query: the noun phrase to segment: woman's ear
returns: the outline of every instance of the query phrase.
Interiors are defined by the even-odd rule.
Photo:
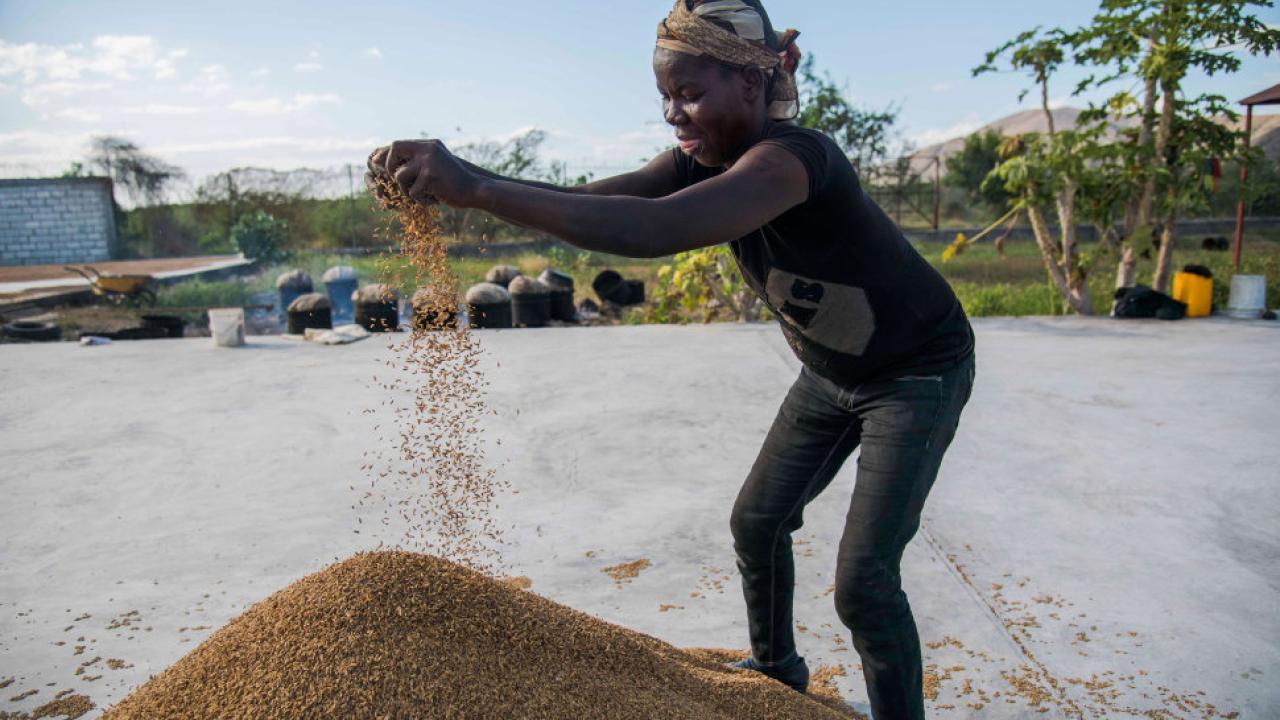
[[[746,67],[741,70],[741,76],[743,83],[743,95],[745,100],[750,103],[754,103],[758,99],[765,95],[767,83],[767,79],[764,73],[760,68],[754,67]]]

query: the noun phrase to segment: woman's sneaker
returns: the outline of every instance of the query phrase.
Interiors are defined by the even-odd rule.
[[[758,662],[752,657],[728,664],[729,667],[756,671],[785,684],[802,694],[806,692],[809,679],[809,670],[803,657],[793,653],[790,659],[778,663],[767,665]]]

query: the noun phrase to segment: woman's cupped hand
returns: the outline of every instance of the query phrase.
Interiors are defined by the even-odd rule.
[[[366,186],[385,208],[389,203],[391,186],[413,201],[425,204],[440,202],[454,207],[468,207],[474,204],[480,178],[450,152],[443,142],[436,140],[403,140],[375,149],[368,159],[368,171],[365,175]]]

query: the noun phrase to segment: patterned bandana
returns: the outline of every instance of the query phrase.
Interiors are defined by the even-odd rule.
[[[771,49],[765,41],[765,23],[759,12],[741,0],[722,0],[694,1],[694,7],[689,8],[689,0],[676,0],[673,10],[658,26],[657,47],[696,56],[708,56],[723,63],[738,67],[756,67],[765,71],[772,80],[768,99],[768,114],[771,119],[782,121],[794,119],[799,111],[795,73],[801,53],[794,43],[800,32],[792,29],[776,34],[778,51]]]

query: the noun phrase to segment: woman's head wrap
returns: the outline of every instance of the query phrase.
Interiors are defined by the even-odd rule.
[[[720,62],[737,67],[756,67],[762,69],[771,80],[767,100],[769,118],[776,120],[791,120],[798,115],[799,107],[795,75],[801,53],[794,43],[800,32],[792,29],[776,35],[760,3],[741,0],[676,0],[673,10],[658,26],[657,47],[696,56],[708,56]]]

